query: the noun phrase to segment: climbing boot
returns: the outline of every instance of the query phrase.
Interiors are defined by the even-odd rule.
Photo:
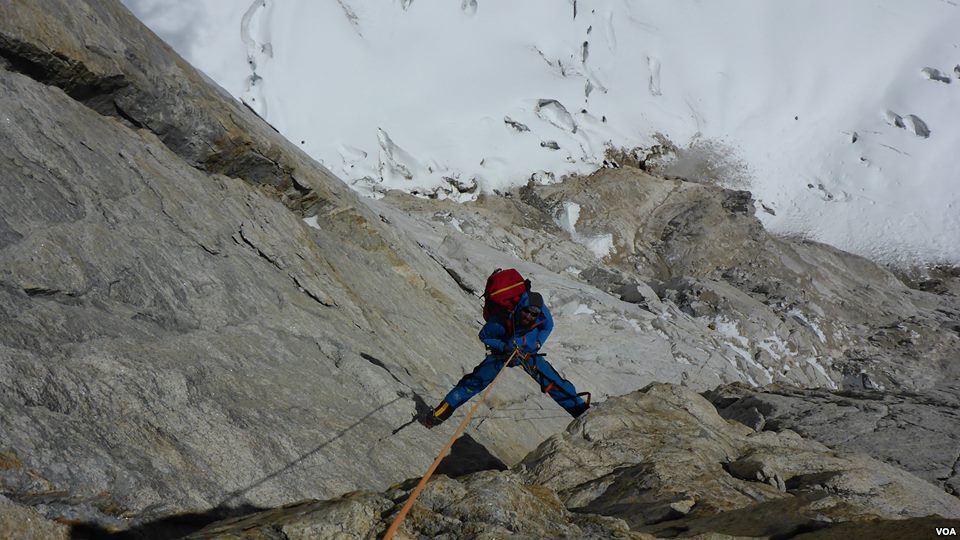
[[[421,424],[430,429],[439,425],[449,418],[452,414],[454,410],[448,403],[444,401],[431,412],[424,415],[419,419]]]
[[[574,407],[568,410],[573,418],[577,418],[587,411],[590,406],[587,402],[582,404]]]

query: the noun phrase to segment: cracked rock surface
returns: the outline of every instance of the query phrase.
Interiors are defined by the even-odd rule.
[[[960,491],[960,384],[944,382],[931,388],[917,392],[904,391],[870,392],[831,392],[813,389],[803,389],[774,385],[757,390],[740,385],[728,385],[706,393],[707,397],[720,409],[721,416],[745,423],[757,431],[789,429],[836,449],[863,453],[906,470],[957,495]]]
[[[142,26],[120,3],[40,0],[0,6],[0,287],[0,491],[12,501],[36,508],[45,516],[112,530],[187,510],[276,505],[298,498],[361,488],[381,488],[428,465],[441,436],[408,426],[414,415],[461,374],[458,367],[438,362],[456,349],[482,355],[471,315],[478,306],[418,245],[383,222],[337,179],[293,146],[252,113],[221,92]]]
[[[61,521],[93,535],[191,516],[192,526],[255,509],[360,490],[374,493],[424,470],[447,437],[443,430],[428,431],[413,422],[481,359],[478,292],[493,267],[518,267],[547,299],[558,326],[544,349],[554,366],[598,403],[662,380],[700,391],[733,382],[870,389],[905,388],[920,393],[957,378],[958,315],[955,274],[912,290],[882,267],[823,245],[770,237],[751,213],[749,194],[678,179],[657,178],[631,166],[462,204],[390,194],[381,201],[360,200],[343,183],[183,61],[114,0],[24,0],[0,3],[0,392],[0,514],[45,527]],[[458,463],[445,470],[451,475],[512,466],[570,421],[520,370],[513,370],[490,397],[462,450],[474,466]],[[617,484],[607,497],[578,493],[575,506],[557,507],[518,470],[501,478],[488,472],[445,483],[452,494],[458,485],[494,486],[557,517],[563,529],[530,524],[532,535],[626,534],[626,520],[583,516],[570,508],[589,507],[593,516],[616,513],[613,497],[634,478],[647,482],[649,462],[630,462]],[[777,457],[743,454],[730,459],[716,489],[747,485],[758,493],[790,493],[798,477]],[[955,485],[956,449],[940,443],[923,452],[892,454],[896,462],[945,486]],[[698,497],[668,495],[662,502],[623,493],[645,524],[698,512]],[[465,502],[449,516],[440,505],[432,511],[497,535],[521,522],[481,516]],[[568,202],[581,206],[574,235],[557,224]],[[759,429],[767,423],[765,408],[756,405],[737,415]],[[600,258],[583,240],[610,234],[613,250]],[[891,417],[904,424],[930,420],[918,409]],[[466,535],[472,530],[451,522],[431,530]],[[387,494],[389,509],[403,495]]]
[[[912,525],[938,523],[941,527],[960,522],[960,501],[920,478],[861,454],[836,451],[789,430],[757,433],[737,423],[725,421],[705,398],[680,386],[657,383],[641,391],[611,399],[569,425],[566,431],[547,440],[510,472],[483,471],[453,480],[442,475],[430,482],[399,531],[398,538],[526,538],[781,537],[816,531],[812,537],[830,538],[832,528],[842,528],[855,539],[899,528],[895,520],[936,516]],[[327,501],[312,501],[213,524],[191,538],[302,538],[322,537],[375,538],[386,529],[415,483],[411,480],[382,493],[358,492]]]
[[[889,270],[857,256],[815,242],[776,237],[764,230],[754,211],[750,193],[674,178],[660,178],[626,165],[549,185],[531,184],[507,197],[484,197],[466,206],[391,193],[384,202],[420,219],[415,224],[391,213],[391,218],[414,230],[447,266],[476,289],[486,276],[477,269],[479,259],[506,263],[505,253],[528,263],[536,284],[564,304],[577,324],[562,329],[572,342],[558,352],[595,378],[618,369],[628,354],[637,350],[660,379],[707,389],[736,379],[757,386],[782,381],[796,386],[877,390],[902,387],[917,390],[960,377],[960,298],[950,290],[959,281],[947,273],[933,290],[909,287]],[[601,258],[589,250],[584,238],[611,236],[612,250]],[[577,205],[575,235],[566,230],[570,206]],[[634,340],[630,328],[640,328],[642,338]],[[671,359],[664,365],[655,365],[663,357]],[[596,288],[610,296],[597,296]]]

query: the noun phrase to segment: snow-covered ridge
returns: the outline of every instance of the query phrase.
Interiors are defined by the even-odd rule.
[[[171,0],[125,0],[129,7],[192,62],[358,190],[374,195],[390,188],[462,199],[536,179],[549,181],[602,166],[605,148],[648,146],[659,132],[683,148],[692,141],[714,140],[737,155],[753,174],[750,188],[767,210],[759,213],[767,226],[779,233],[799,234],[889,263],[960,262],[960,164],[955,155],[960,138],[960,7],[946,0],[862,0],[809,2],[601,0],[594,1],[400,0],[389,2],[278,0],[175,2]]]

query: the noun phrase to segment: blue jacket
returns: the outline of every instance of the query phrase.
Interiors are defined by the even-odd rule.
[[[520,328],[519,316],[521,310],[530,304],[529,293],[524,293],[515,309],[509,315],[509,320],[513,321],[513,324],[508,324],[508,320],[496,316],[492,318],[484,325],[479,334],[479,339],[496,353],[505,353],[512,350],[516,338],[522,339],[524,352],[534,352],[542,346],[552,331],[554,325],[551,313],[545,304],[541,306],[541,312],[533,326],[529,328]],[[513,327],[513,332],[508,332],[509,327]]]

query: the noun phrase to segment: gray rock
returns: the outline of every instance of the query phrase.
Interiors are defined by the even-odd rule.
[[[751,407],[747,408],[740,408],[735,413],[728,415],[724,415],[724,417],[741,423],[755,431],[762,431],[766,422],[765,416],[755,407]]]
[[[774,237],[762,229],[747,193],[697,183],[661,179],[627,167],[601,170],[588,177],[548,186],[531,187],[541,206],[555,208],[568,201],[581,205],[578,227],[586,234],[613,234],[616,252],[604,262],[637,281],[660,282],[654,288],[660,297],[675,302],[689,315],[704,319],[722,318],[734,324],[737,334],[746,340],[738,347],[772,372],[772,376],[753,376],[759,384],[797,377],[815,381],[817,386],[863,383],[847,375],[866,373],[874,387],[928,387],[943,378],[956,379],[960,374],[953,359],[960,355],[960,334],[940,329],[955,323],[960,312],[956,297],[929,294],[908,287],[889,271],[864,259],[821,244]]]
[[[147,30],[117,2],[56,2],[28,2],[0,17],[0,111],[0,200],[0,408],[0,452],[17,465],[0,470],[0,487],[9,497],[32,504],[47,516],[113,529],[176,513],[248,505],[270,506],[309,496],[331,496],[353,488],[381,488],[428,465],[443,437],[411,423],[415,413],[432,405],[484,351],[475,336],[476,302],[414,240],[391,228],[337,180],[254,115],[214,87]],[[497,430],[501,454],[524,454],[549,430],[504,424]]]
[[[71,538],[70,529],[67,525],[46,519],[40,513],[33,509],[16,503],[0,494],[0,533],[5,538],[21,540],[66,540]]]
[[[754,427],[753,410],[767,421],[760,429],[790,429],[838,450],[860,452],[904,469],[954,494],[960,493],[960,479],[958,467],[960,451],[960,387],[955,383],[945,383],[921,392],[850,392],[834,393],[818,390],[773,386],[758,390],[736,385],[717,389],[705,394],[720,409],[721,416]]]
[[[408,225],[463,277],[475,272],[462,263],[491,257],[474,255],[487,248],[531,262],[540,287],[552,272],[631,301],[657,296],[660,301],[645,303],[649,311],[661,315],[649,324],[668,338],[674,369],[655,365],[653,380],[671,380],[706,389],[731,378],[758,385],[781,381],[795,385],[879,389],[901,386],[918,389],[960,376],[952,359],[960,355],[960,334],[951,330],[960,315],[958,297],[909,288],[891,272],[867,260],[821,244],[775,237],[766,232],[750,210],[747,194],[704,184],[659,178],[626,166],[547,186],[529,185],[519,190],[516,197],[482,197],[467,206],[390,194],[386,204],[421,219]],[[574,241],[552,221],[565,202],[575,202],[582,207],[576,227],[580,237],[612,234],[615,252],[601,260]],[[592,310],[596,326],[638,317],[581,286],[576,301]],[[586,350],[609,339],[601,328],[576,336]],[[628,332],[615,334],[648,357],[664,354],[634,342]],[[551,294],[570,298],[571,284],[558,282]],[[651,284],[650,294],[633,291],[633,284]],[[432,219],[438,212],[444,216],[442,223]],[[475,275],[473,283],[482,283],[483,276]],[[396,217],[389,208],[380,212]]]
[[[925,389],[957,375],[956,297],[906,288],[892,273],[862,259],[816,244],[772,238],[751,214],[749,195],[701,184],[657,178],[627,166],[462,206],[392,194],[380,202],[359,200],[345,185],[180,59],[115,1],[34,0],[5,11],[0,21],[0,357],[0,487],[10,499],[44,515],[110,531],[185,512],[222,516],[244,506],[268,507],[360,489],[377,490],[423,470],[446,438],[443,430],[425,431],[412,422],[484,354],[476,336],[480,304],[474,295],[492,267],[519,267],[547,297],[558,326],[545,351],[563,374],[600,401],[662,379],[700,390],[735,381]],[[514,464],[570,420],[519,373],[508,373],[480,416],[472,437],[496,463]],[[647,520],[704,519],[693,495],[628,493],[630,481],[661,482],[655,465],[626,459],[623,478],[581,470],[585,484],[571,499],[611,514],[619,497]],[[834,487],[828,478],[794,473],[775,456],[742,454],[724,441],[703,451],[751,478],[720,481],[718,496],[783,498],[793,485]],[[627,531],[622,520],[557,511],[563,530],[530,521],[531,534],[608,535]],[[553,223],[556,208],[566,200],[581,204],[580,236],[614,234],[615,251],[601,260]],[[466,503],[430,526],[453,535],[475,531],[452,523],[463,518],[493,536],[509,530],[509,505],[486,517]],[[523,496],[530,484],[515,479],[482,476],[457,482]],[[337,506],[361,523],[378,497]],[[924,405],[909,413],[926,423]],[[641,295],[646,307],[621,299]],[[772,417],[758,404],[766,430]]]
[[[947,495],[929,483],[899,469],[860,454],[833,451],[788,430],[759,432],[725,421],[710,403],[691,391],[672,385],[653,385],[641,392],[609,400],[572,424],[565,434],[552,437],[522,461],[521,473],[527,482],[541,484],[556,491],[568,507],[625,519],[633,530],[658,534],[688,526],[688,534],[712,532],[750,536],[784,534],[827,517],[833,522],[874,518],[899,519],[937,514],[955,520],[960,514],[960,499]],[[690,512],[682,515],[662,511],[664,502],[694,499]],[[714,518],[729,512],[726,522]]]
[[[622,520],[595,515],[570,513],[560,502],[555,493],[539,486],[524,485],[514,473],[480,472],[458,480],[439,475],[429,483],[399,530],[396,538],[486,538],[643,539],[649,536],[631,532]],[[188,537],[194,539],[241,538],[268,538],[277,531],[289,540],[317,538],[367,539],[380,537],[397,514],[415,482],[410,481],[387,493],[355,492],[329,501],[310,501],[214,524]]]
[[[941,523],[954,523],[960,515],[960,501],[919,478],[860,454],[834,452],[791,431],[757,433],[722,419],[708,401],[691,391],[672,385],[653,385],[643,391],[611,399],[571,424],[565,433],[551,437],[512,471],[484,471],[456,479],[438,476],[431,480],[400,528],[398,538],[636,538],[671,537],[679,533],[703,538],[792,536],[809,530],[858,527],[878,533],[903,530],[895,521],[934,514]],[[279,532],[291,539],[320,537],[379,538],[397,514],[417,480],[411,480],[382,493],[360,492],[327,501],[312,501],[210,525],[190,538],[263,538]]]
[[[188,163],[207,172],[239,177],[253,184],[269,186],[292,208],[311,213],[329,202],[340,202],[347,189],[329,173],[279,137],[274,129],[194,69],[151,32],[144,29],[137,19],[118,2],[68,2],[61,0],[33,0],[6,12],[0,27],[0,55],[7,60],[7,70],[21,72],[44,84],[60,88],[77,101],[104,115],[111,116],[131,127],[144,128],[157,135],[164,144]]]

